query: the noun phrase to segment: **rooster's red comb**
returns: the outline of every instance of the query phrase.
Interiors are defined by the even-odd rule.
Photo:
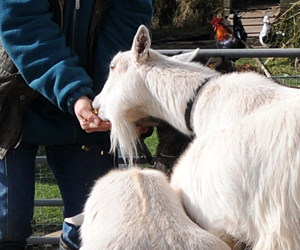
[[[212,26],[213,25],[214,26],[219,23],[222,23],[224,19],[221,17],[217,17],[215,18],[211,21]]]

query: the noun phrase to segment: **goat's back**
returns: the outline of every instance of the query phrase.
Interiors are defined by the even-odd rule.
[[[205,85],[201,88],[196,100],[192,119],[193,121],[193,127],[197,136],[201,136],[216,129],[221,129],[226,127],[252,113],[264,107],[274,103],[279,102],[300,96],[300,90],[286,87],[274,82],[274,81],[256,73],[250,72],[245,73],[233,73],[220,76],[212,79]]]

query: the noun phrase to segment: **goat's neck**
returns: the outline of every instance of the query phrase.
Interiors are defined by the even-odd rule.
[[[151,111],[151,115],[167,122],[180,131],[185,134],[190,136],[192,133],[188,128],[186,124],[185,115],[187,105],[191,99],[195,97],[196,90],[207,80],[205,79],[218,75],[218,73],[211,71],[206,72],[190,71],[186,71],[176,72],[169,70],[171,71],[163,71],[164,75],[160,74],[159,75],[159,71],[154,73],[156,77],[152,77],[149,73],[147,78],[149,91],[152,95],[153,104],[150,106]]]

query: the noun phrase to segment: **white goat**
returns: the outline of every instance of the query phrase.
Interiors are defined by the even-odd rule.
[[[112,150],[116,148],[118,140],[123,155],[127,154],[132,158],[137,137],[136,125],[141,124],[148,117],[154,117],[165,120],[183,133],[195,136],[195,140],[182,157],[175,168],[171,183],[173,188],[177,190],[182,197],[186,211],[200,226],[217,234],[228,234],[253,246],[255,250],[285,250],[300,249],[299,206],[300,198],[298,194],[300,186],[298,146],[300,122],[299,117],[299,90],[284,87],[256,73],[235,73],[223,75],[198,64],[183,62],[162,55],[150,49],[151,42],[147,28],[141,25],[134,39],[131,51],[117,54],[111,63],[110,75],[103,90],[95,99],[93,104],[102,120],[110,120],[112,124],[111,136],[112,142]]]
[[[116,149],[118,140],[122,155],[128,155],[131,159],[136,148],[137,134],[136,125],[143,124],[144,119],[150,117],[158,118],[166,121],[183,133],[189,135],[194,134],[198,137],[216,129],[223,128],[240,119],[264,105],[287,98],[299,95],[299,90],[284,87],[261,75],[254,73],[234,73],[223,75],[198,63],[184,62],[171,57],[164,56],[150,49],[151,40],[146,26],[141,26],[134,39],[131,51],[117,53],[110,65],[110,72],[109,77],[102,91],[95,99],[93,103],[94,108],[99,110],[98,114],[101,119],[111,121],[112,125],[111,133],[112,149]],[[187,104],[195,98],[191,110],[187,110]],[[187,123],[191,125],[192,131],[187,127]]]
[[[161,172],[157,170],[145,169],[143,170],[133,167],[123,171],[118,170],[112,171],[97,181],[87,201],[84,211],[84,221],[81,227],[82,245],[81,250],[113,250],[117,249],[136,250],[224,250],[229,250],[229,248],[223,241],[202,229],[188,218],[185,212],[178,196],[170,186],[166,176]]]

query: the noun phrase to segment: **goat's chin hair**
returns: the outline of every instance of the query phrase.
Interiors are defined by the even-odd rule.
[[[133,165],[133,156],[137,154],[137,145],[138,135],[136,125],[134,124],[124,122],[124,120],[120,123],[117,119],[113,121],[111,121],[112,126],[111,129],[111,152],[115,152],[117,149],[119,143],[119,148],[123,159],[126,164],[127,162],[126,157],[128,157],[128,161],[129,165]]]

